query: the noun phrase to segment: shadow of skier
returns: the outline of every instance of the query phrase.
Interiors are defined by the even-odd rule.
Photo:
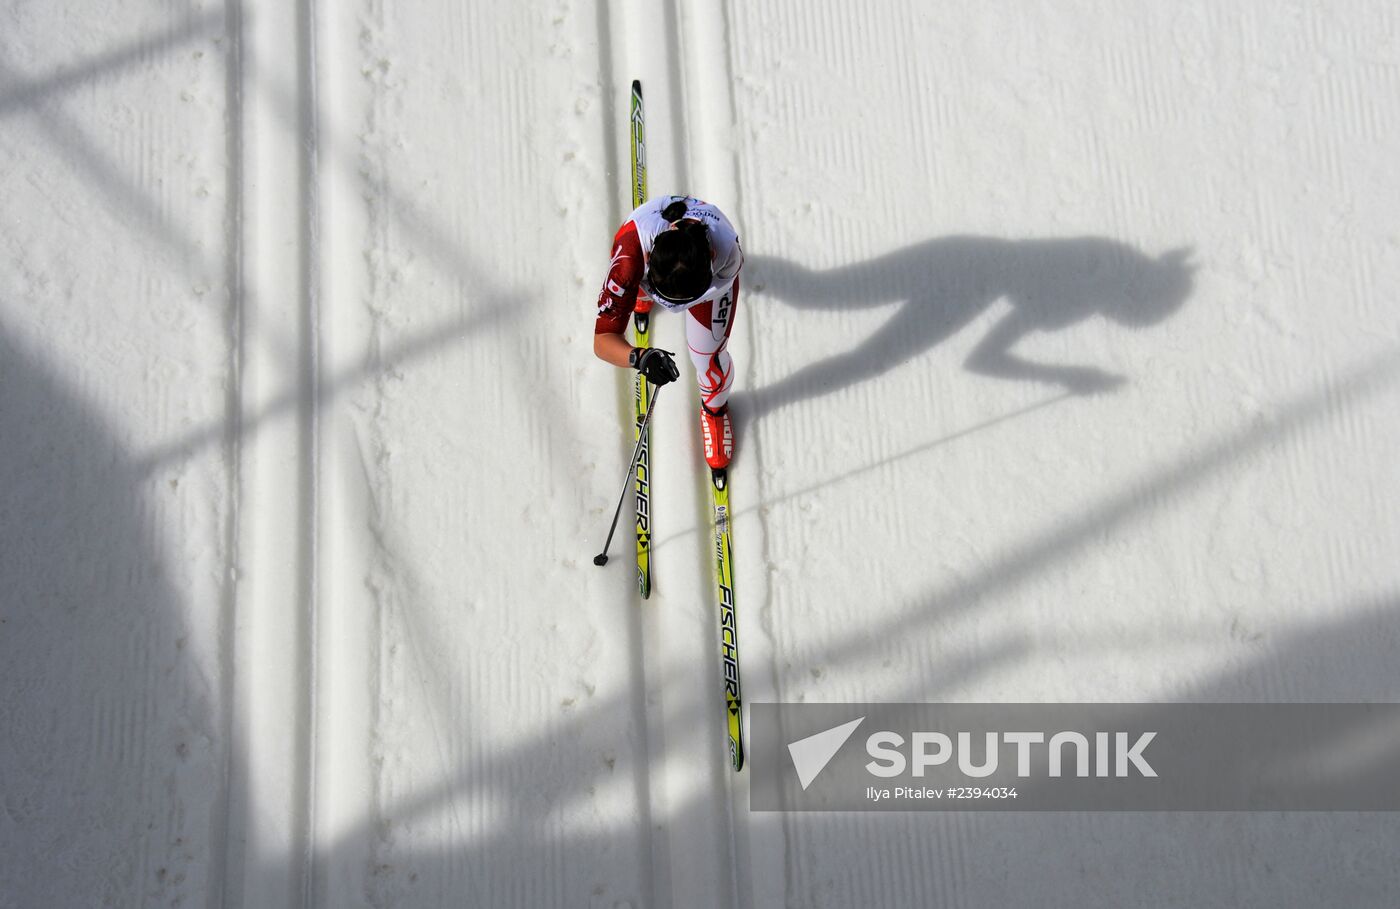
[[[1028,333],[1061,329],[1097,314],[1134,329],[1155,324],[1178,311],[1193,287],[1194,266],[1188,262],[1189,249],[1174,249],[1154,258],[1121,242],[1099,237],[1016,240],[971,236],[953,236],[929,240],[865,262],[819,271],[773,257],[749,256],[745,276],[755,292],[770,294],[795,307],[812,311],[852,309],[904,302],[875,332],[846,352],[807,365],[780,380],[750,393],[744,417],[751,421],[799,400],[824,395],[881,375],[946,340],[999,300],[1006,299],[1012,310],[989,331],[963,364],[971,371],[996,378],[1026,380],[1059,386],[1073,394],[1091,394],[1116,388],[1127,379],[1094,366],[1036,362],[1015,353],[1014,348]]]

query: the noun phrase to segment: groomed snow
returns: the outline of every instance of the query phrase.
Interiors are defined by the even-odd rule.
[[[653,460],[656,594],[636,599],[625,523],[607,569],[592,567],[627,464],[630,378],[591,357],[593,303],[627,199],[626,86],[646,86],[651,187],[706,197],[732,215],[748,253],[736,335],[735,555],[745,695],[751,701],[1400,701],[1400,472],[1400,329],[1393,297],[1400,277],[1400,14],[1393,3],[824,0],[553,0],[537,3],[365,0],[0,0],[0,906],[468,907],[1395,906],[1399,821],[1386,814],[751,814],[746,775],[727,770],[696,409],[688,371],[657,407]],[[678,317],[660,317],[660,346],[683,344]]]

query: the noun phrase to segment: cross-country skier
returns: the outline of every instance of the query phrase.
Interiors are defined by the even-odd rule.
[[[615,366],[635,368],[657,386],[676,380],[679,374],[671,355],[660,348],[633,348],[623,335],[632,311],[649,312],[653,302],[670,311],[685,311],[686,339],[696,371],[702,407],[701,417],[706,461],[715,470],[726,468],[733,454],[733,436],[727,403],[733,380],[733,363],[726,349],[736,309],[743,256],[734,227],[717,207],[693,197],[671,195],[654,198],[635,210],[614,236],[611,265],[598,300],[594,347],[597,357]]]

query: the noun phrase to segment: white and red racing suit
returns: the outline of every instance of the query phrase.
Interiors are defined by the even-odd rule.
[[[744,260],[735,228],[717,207],[692,197],[668,195],[655,197],[636,209],[617,231],[613,241],[611,265],[598,300],[595,334],[607,333],[622,334],[634,310],[649,311],[652,302],[672,311],[686,310],[686,340],[695,369],[702,401],[710,411],[719,411],[727,401],[734,375],[731,357],[726,351],[739,296],[739,274]],[[712,285],[695,300],[681,304],[673,303],[654,291],[647,281],[647,265],[656,236],[671,226],[660,213],[677,200],[686,203],[684,218],[697,220],[707,224],[712,260]]]

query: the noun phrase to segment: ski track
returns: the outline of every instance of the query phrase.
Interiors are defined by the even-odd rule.
[[[644,603],[633,592],[623,603],[638,649],[633,684],[645,687],[646,784],[638,793],[649,802],[638,807],[649,833],[650,876],[644,906],[744,905],[738,891],[748,889],[736,875],[734,859],[735,826],[728,804],[734,774],[728,770],[720,734],[722,704],[717,641],[717,619],[708,542],[709,502],[698,457],[693,389],[679,383],[654,419],[652,486],[657,532],[686,522],[697,529],[694,548],[671,547],[654,552],[654,594]],[[677,5],[634,2],[609,7],[614,57],[606,66],[613,74],[611,91],[618,95],[635,77],[642,80],[646,101],[649,194],[673,191],[701,192],[698,174],[713,138],[693,117],[706,86],[683,70],[679,48],[688,47],[713,60],[715,50],[695,40],[696,22]],[[666,347],[680,327],[664,314],[656,320],[656,343]],[[612,192],[626,200],[625,143],[621,143]],[[640,51],[648,46],[669,48],[665,62]],[[624,402],[622,426],[630,419],[630,400]]]
[[[217,11],[169,0],[65,5],[0,3],[0,215],[21,228],[0,235],[0,572],[13,592],[0,605],[0,771],[0,906],[62,905],[662,907],[1092,905],[1394,905],[1393,821],[1387,815],[767,815],[747,811],[749,776],[727,767],[706,490],[690,370],[657,411],[653,432],[654,594],[636,597],[625,513],[605,572],[591,567],[630,450],[631,378],[592,362],[590,311],[608,239],[628,207],[626,87],[640,77],[646,93],[650,192],[692,192],[733,214],[748,256],[736,335],[735,569],[744,700],[1394,700],[1397,402],[1400,341],[1384,291],[1396,284],[1398,16],[1392,5],[1176,4],[1126,13],[1098,0],[1059,5],[562,0],[525,4],[225,0]],[[1103,273],[1191,246],[1192,290],[1178,312],[1140,330],[1068,308],[1017,342],[1015,355],[1035,364],[1084,364],[1128,378],[1112,395],[1072,395],[1056,384],[973,370],[979,342],[1036,294],[1091,262]],[[987,293],[966,311],[921,293],[938,280]],[[679,318],[658,314],[657,345],[681,343]]]

